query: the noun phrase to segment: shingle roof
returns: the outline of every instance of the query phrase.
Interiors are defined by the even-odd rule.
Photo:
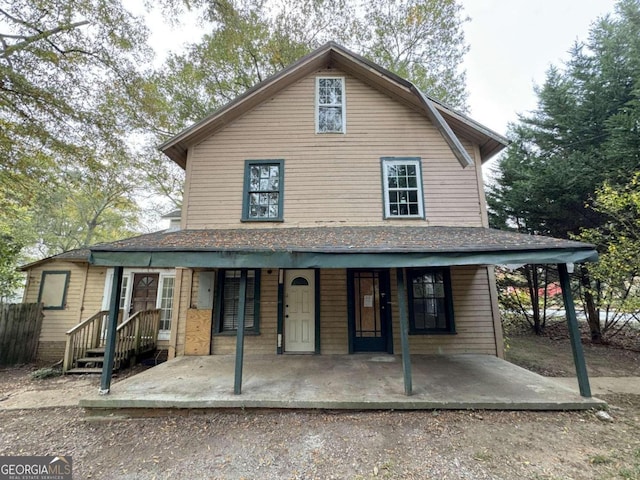
[[[402,226],[346,226],[340,227],[277,228],[208,229],[202,230],[186,230],[153,233],[110,243],[92,246],[91,251],[113,252],[170,251],[289,252],[348,253],[376,253],[471,252],[564,249],[594,249],[593,245],[550,237],[529,235],[480,227],[455,227],[433,226],[422,227]]]
[[[20,270],[24,271],[44,263],[51,261],[58,260],[62,260],[74,262],[89,262],[90,251],[87,247],[82,249],[76,249],[65,252],[42,259],[20,267]]]
[[[543,264],[578,263],[597,260],[597,253],[593,245],[547,237],[533,236],[478,227],[431,227],[393,226],[285,228],[284,227],[194,230],[186,230],[150,234],[111,243],[91,247],[90,263],[107,266],[152,267],[251,268],[380,268],[539,263]]]

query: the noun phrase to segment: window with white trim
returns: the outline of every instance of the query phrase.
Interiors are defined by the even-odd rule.
[[[160,321],[159,330],[168,331],[171,329],[172,310],[173,306],[174,291],[175,277],[171,276],[164,276],[162,279],[162,286],[160,300]]]
[[[343,77],[316,77],[316,133],[345,133],[346,129],[345,100],[345,82]]]
[[[119,309],[121,310],[125,309],[127,302],[128,285],[129,281],[129,276],[123,276],[122,281],[120,298],[119,305]],[[111,277],[112,278],[113,277],[113,273],[112,272]],[[107,307],[108,309],[108,305],[107,303]]]
[[[421,160],[415,157],[409,158],[386,157],[382,159],[382,174],[384,201],[384,218],[424,218],[423,192],[422,187]]]

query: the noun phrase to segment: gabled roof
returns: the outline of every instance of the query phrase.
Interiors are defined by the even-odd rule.
[[[58,260],[80,263],[88,263],[89,261],[90,252],[89,248],[82,248],[80,249],[75,249],[45,258],[19,267],[20,271],[25,271],[51,261]]]
[[[161,216],[161,218],[166,219],[172,219],[181,218],[181,209],[176,209],[174,210]]]
[[[268,99],[280,91],[319,69],[329,67],[335,67],[361,80],[398,101],[424,114],[438,129],[460,163],[464,167],[470,165],[473,161],[460,142],[458,136],[466,138],[479,145],[481,158],[483,162],[504,148],[508,142],[506,138],[462,114],[423,93],[411,82],[356,54],[333,42],[329,42],[278,73],[266,79],[229,103],[162,144],[159,149],[182,167],[186,167],[188,148],[202,141],[217,131]]]

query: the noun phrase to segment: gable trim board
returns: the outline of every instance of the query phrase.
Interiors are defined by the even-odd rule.
[[[475,163],[459,141],[458,134],[479,145],[482,161],[486,160],[504,148],[508,143],[507,139],[466,116],[425,95],[412,83],[333,42],[329,42],[278,73],[259,83],[229,103],[157,147],[181,167],[186,168],[188,153],[190,147],[202,141],[271,97],[283,89],[319,69],[329,66],[335,66],[349,73],[382,92],[424,114],[437,128],[462,166],[466,167]]]

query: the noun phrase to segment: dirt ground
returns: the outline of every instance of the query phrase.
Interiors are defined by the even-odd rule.
[[[513,363],[545,376],[562,377],[575,376],[576,374],[570,342],[564,335],[551,337],[547,336],[540,337],[528,335],[511,335],[506,338],[506,358]],[[589,375],[593,377],[619,377],[640,376],[640,351],[616,348],[609,345],[597,345],[589,343],[582,343]]]
[[[153,479],[176,478],[203,479],[523,479],[640,479],[640,395],[608,395],[612,423],[597,419],[594,412],[502,412],[470,411],[360,412],[251,410],[172,414],[157,417],[90,421],[79,408],[57,408],[22,410],[0,410],[0,455],[56,454],[73,456],[75,479]],[[509,358],[516,363],[547,374],[572,375],[571,349],[565,338],[534,337],[526,335],[509,337]],[[81,389],[97,388],[98,380],[79,377],[61,377],[37,381],[31,380],[28,375],[33,366],[0,371],[0,407],[21,391],[33,390],[42,400],[50,396],[71,395]],[[612,348],[585,346],[590,375],[622,376],[639,375],[640,353]]]

